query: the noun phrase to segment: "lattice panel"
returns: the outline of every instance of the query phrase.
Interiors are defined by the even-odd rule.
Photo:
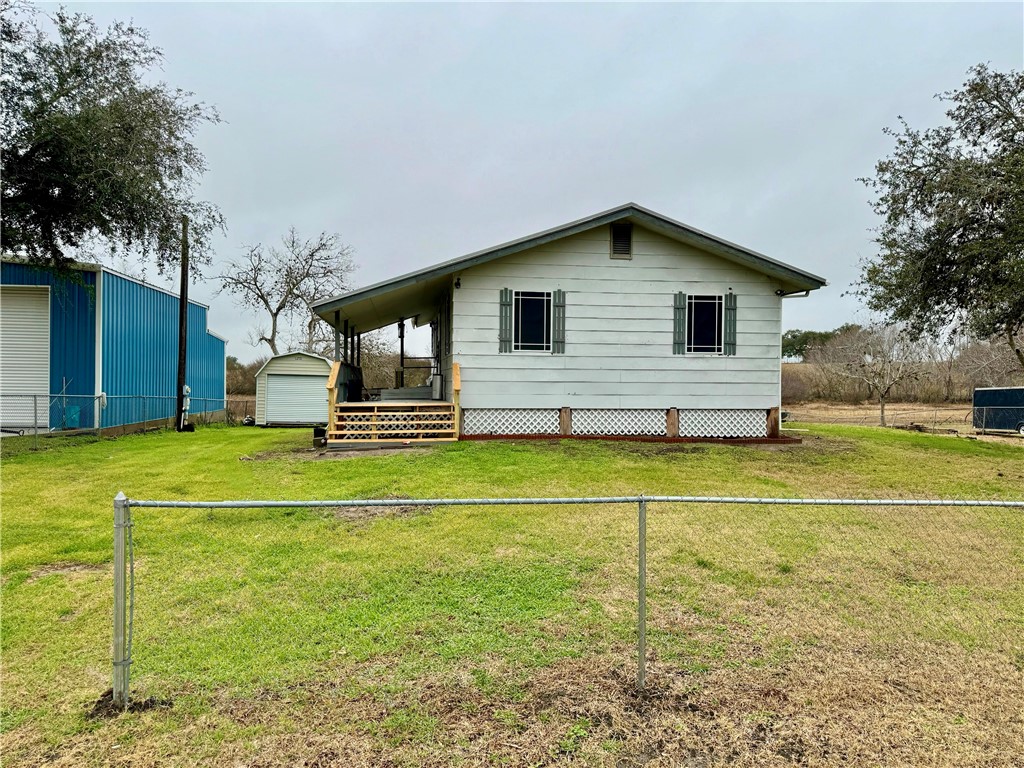
[[[572,409],[572,433],[578,435],[643,435],[664,436],[666,432],[666,411],[659,409]]]
[[[345,428],[356,430],[361,429],[360,425],[365,425],[365,428],[369,428],[376,423],[377,428],[382,427],[389,430],[393,430],[414,422],[417,414],[397,413],[384,413],[380,414],[366,413],[345,414],[344,421]],[[400,440],[417,436],[415,430],[411,428],[409,432],[394,432],[387,435],[388,439]],[[353,440],[357,439],[364,440],[370,436],[360,433],[354,434],[338,434],[339,439]]]
[[[329,435],[331,440],[383,440],[402,440],[425,439],[442,437],[454,439],[454,414],[451,412],[422,410],[411,411],[391,411],[345,412],[340,415]]]
[[[559,409],[464,409],[463,414],[463,433],[470,434],[524,435],[531,434],[559,434]]]
[[[767,411],[762,409],[679,409],[679,437],[767,437]]]

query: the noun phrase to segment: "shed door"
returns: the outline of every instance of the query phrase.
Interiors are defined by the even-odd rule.
[[[327,376],[272,374],[268,374],[266,385],[266,423],[313,423],[322,424],[327,422]]]
[[[38,396],[38,407],[35,412],[39,428],[48,428],[50,337],[49,291],[47,287],[25,286],[5,286],[0,289],[0,424],[5,428],[22,428],[34,426],[33,394]]]

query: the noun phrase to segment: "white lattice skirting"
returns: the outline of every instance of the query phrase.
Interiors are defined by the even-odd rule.
[[[666,411],[662,409],[573,409],[572,414],[572,434],[579,435],[666,436]]]
[[[767,412],[763,409],[678,409],[679,437],[767,437]]]
[[[559,434],[559,409],[463,409],[463,432],[468,435],[488,434],[505,435],[532,435],[537,434],[550,435]]]
[[[573,409],[571,413],[572,435],[647,436],[665,436],[667,432],[667,411],[663,409]],[[679,437],[728,438],[755,438],[767,436],[767,409],[678,409]],[[464,409],[463,414],[463,432],[467,435],[556,435],[560,433],[559,409]]]

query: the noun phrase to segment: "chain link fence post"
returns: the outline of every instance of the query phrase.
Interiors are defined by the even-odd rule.
[[[114,499],[114,580],[112,690],[112,700],[115,707],[126,708],[128,700],[128,675],[130,660],[127,651],[127,607],[126,576],[127,564],[126,559],[128,528],[130,524],[130,513],[128,501],[123,492],[119,492]]]
[[[33,395],[33,450],[39,450],[39,431],[38,408],[38,395]]]
[[[646,644],[646,517],[647,501],[642,495],[638,503],[638,627],[637,648],[638,658],[637,681],[638,689],[643,690],[645,686]]]

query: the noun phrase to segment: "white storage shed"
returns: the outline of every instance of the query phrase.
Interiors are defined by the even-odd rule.
[[[328,359],[305,352],[292,352],[270,358],[256,374],[256,424],[261,426],[276,425],[302,425],[325,424],[327,413],[327,391],[326,386],[331,370],[331,363]]]

